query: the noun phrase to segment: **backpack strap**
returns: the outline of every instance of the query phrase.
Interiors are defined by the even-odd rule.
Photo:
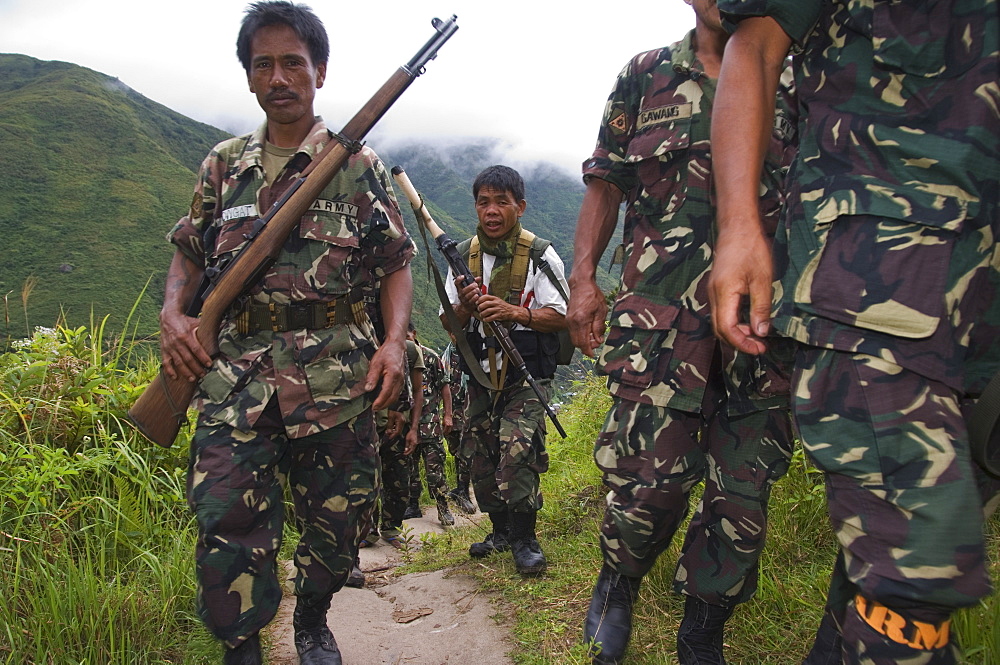
[[[520,305],[526,283],[532,245],[537,238],[532,232],[522,228],[515,247],[511,265],[511,286],[510,293],[506,298],[509,303],[516,305]]]
[[[468,242],[467,252],[467,263],[470,270],[474,277],[483,277],[482,254],[478,236],[472,236],[469,240],[460,244],[458,248],[461,253],[465,253],[466,247],[466,242]]]

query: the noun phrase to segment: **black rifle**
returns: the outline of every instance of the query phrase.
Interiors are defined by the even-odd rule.
[[[475,284],[475,278],[465,261],[457,249],[457,243],[449,237],[433,220],[422,199],[401,167],[395,166],[391,170],[395,180],[409,201],[419,222],[424,226],[434,239],[438,249],[446,260],[454,274],[462,276],[464,285]],[[525,379],[536,395],[560,435],[565,439],[567,435],[560,423],[555,412],[549,404],[537,383],[528,370],[522,356],[514,345],[507,327],[498,323],[483,321],[484,327],[493,334],[507,359]],[[446,298],[442,298],[442,305],[446,308],[451,307]],[[478,368],[478,359],[468,365]],[[460,331],[454,331],[457,339]]]
[[[291,185],[286,193],[255,225],[244,247],[211,281],[188,310],[190,316],[200,312],[201,323],[197,331],[198,341],[212,357],[218,354],[218,331],[230,305],[263,278],[303,215],[350,157],[362,148],[361,140],[417,77],[423,73],[425,65],[437,55],[437,50],[457,31],[456,16],[446,21],[432,20],[435,33],[408,63],[399,67],[366,104],[311,162]],[[171,379],[162,371],[145,390],[127,414],[142,434],[159,445],[169,448],[186,419],[187,409],[198,384],[180,378]]]

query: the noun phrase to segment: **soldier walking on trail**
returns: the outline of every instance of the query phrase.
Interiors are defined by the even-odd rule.
[[[472,442],[466,435],[466,414],[468,406],[468,378],[462,370],[459,353],[452,341],[441,358],[450,379],[450,389],[452,397],[452,427],[445,427],[445,437],[449,452],[454,459],[456,478],[456,487],[450,491],[448,496],[463,512],[469,515],[475,514],[477,509],[470,496],[471,473],[469,460],[472,454],[471,448]]]
[[[168,273],[161,319],[161,349],[164,372],[199,384],[193,404],[200,413],[191,446],[187,496],[199,526],[196,560],[199,614],[208,629],[225,644],[224,664],[249,665],[261,663],[259,632],[275,616],[282,593],[276,564],[283,531],[285,485],[290,486],[300,538],[295,553],[295,643],[302,665],[338,665],[342,659],[326,618],[332,595],[344,585],[356,556],[361,522],[376,500],[377,468],[373,411],[385,408],[398,393],[403,378],[405,329],[411,307],[412,285],[409,264],[415,248],[405,231],[386,169],[369,147],[352,156],[322,192],[283,247],[276,261],[233,309],[220,328],[218,357],[211,359],[194,334],[199,322],[184,312],[207,269],[215,269],[248,241],[244,235],[333,136],[313,110],[315,91],[324,84],[330,45],[323,24],[307,7],[286,2],[258,2],[247,8],[237,40],[237,54],[267,120],[255,132],[217,144],[202,164],[190,212],[179,221],[168,237],[177,247]],[[381,309],[387,334],[379,347],[362,306],[362,288],[372,279],[381,279]]]
[[[444,526],[453,526],[455,521],[447,502],[448,489],[444,469],[445,456],[442,441],[443,429],[452,427],[452,406],[449,375],[445,372],[440,356],[431,349],[419,344],[415,330],[410,330],[409,339],[418,345],[423,356],[425,368],[422,381],[423,403],[416,446],[407,450],[410,477],[409,492],[411,502],[418,501],[422,489],[419,460],[423,459],[429,493],[436,504],[439,522]]]
[[[565,329],[565,284],[563,264],[550,243],[521,228],[520,219],[526,208],[523,180],[517,172],[506,166],[490,166],[478,175],[472,187],[479,222],[476,236],[458,245],[478,283],[462,287],[451,271],[445,285],[467,340],[492,380],[491,388],[469,381],[468,435],[475,446],[470,465],[478,506],[491,517],[492,531],[484,540],[469,547],[473,558],[511,549],[517,570],[524,575],[544,572],[547,562],[535,535],[536,513],[543,506],[538,476],[548,469],[548,455],[545,449],[545,412],[536,394],[498,349],[494,337],[484,336],[483,320],[511,327],[510,337],[542,391],[547,394],[556,368],[559,331]],[[450,330],[447,316],[441,315],[445,328]]]
[[[751,354],[766,348],[760,338],[773,328],[797,341],[791,410],[804,450],[825,474],[829,512],[841,549],[823,620],[806,663],[942,665],[957,662],[949,620],[954,609],[971,606],[990,591],[984,548],[982,505],[997,493],[971,459],[966,422],[973,401],[1000,367],[997,240],[1000,229],[1000,116],[997,87],[1000,71],[1000,4],[995,0],[942,0],[935,2],[816,0],[719,0],[722,15],[732,32],[722,70],[713,128],[719,200],[719,238],[711,291],[717,334]],[[774,90],[790,49],[801,116],[798,122],[802,149],[790,175],[789,200],[776,241],[780,286],[773,306],[771,262],[751,200],[761,159],[759,130],[772,125],[768,94]],[[738,303],[749,295],[749,319],[737,318]]]
[[[715,215],[709,134],[715,88],[726,39],[714,1],[693,0],[696,26],[680,43],[636,55],[621,72],[609,98],[594,153],[582,166],[587,187],[577,226],[568,318],[573,343],[591,357],[597,350],[597,370],[607,376],[613,403],[593,452],[609,492],[600,538],[603,560],[583,629],[595,664],[622,663],[632,628],[632,610],[643,578],[669,544],[689,510],[689,493],[701,481],[705,490],[687,531],[674,578],[674,590],[685,595],[684,616],[676,640],[681,665],[723,664],[723,629],[735,606],[750,599],[756,590],[771,485],[786,473],[793,447],[788,409],[788,373],[779,343],[765,356],[736,353],[712,337],[707,278],[712,267]],[[782,120],[764,140],[768,162],[750,205],[760,209],[765,230],[773,233],[781,204],[784,173],[795,150],[787,86],[769,102]],[[621,201],[627,200],[624,227],[625,264],[605,336],[606,300],[595,280],[596,266],[614,231]]]

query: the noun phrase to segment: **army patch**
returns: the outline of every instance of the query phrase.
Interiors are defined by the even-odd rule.
[[[618,135],[624,133],[627,129],[627,120],[624,112],[621,112],[607,124],[614,134]]]
[[[637,124],[637,129],[640,130],[646,127],[692,117],[693,109],[693,103],[687,101],[687,103],[664,106],[642,111],[640,112]]]
[[[310,211],[328,212],[345,216],[356,219],[359,211],[359,206],[341,201],[318,199],[309,207]]]

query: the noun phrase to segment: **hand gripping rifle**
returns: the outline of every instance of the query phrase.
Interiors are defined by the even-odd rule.
[[[439,49],[458,29],[455,15],[448,20],[433,19],[435,34],[407,64],[400,66],[344,128],[309,165],[287,191],[255,225],[244,248],[218,274],[209,288],[194,298],[202,302],[200,323],[196,334],[201,345],[213,358],[218,352],[218,334],[225,312],[233,302],[261,279],[275,260],[288,237],[308,209],[349,158],[361,149],[361,140],[417,77],[423,73],[425,65],[436,56]],[[186,418],[187,408],[198,384],[180,378],[172,379],[161,371],[140,396],[128,414],[140,432],[159,445],[169,448]]]
[[[475,278],[465,261],[457,249],[457,243],[449,237],[433,220],[422,199],[401,167],[395,166],[391,171],[396,182],[409,201],[419,223],[423,224],[434,239],[438,248],[455,274],[463,277],[463,285],[475,284]],[[494,335],[504,355],[525,379],[536,395],[560,435],[566,439],[566,433],[535,379],[531,376],[521,355],[514,345],[507,327],[497,322],[482,321],[484,327]],[[478,369],[478,358],[468,363],[473,370]],[[442,305],[447,308],[451,306],[442,294]],[[456,331],[456,340],[460,331]],[[485,379],[479,379],[482,384]]]

